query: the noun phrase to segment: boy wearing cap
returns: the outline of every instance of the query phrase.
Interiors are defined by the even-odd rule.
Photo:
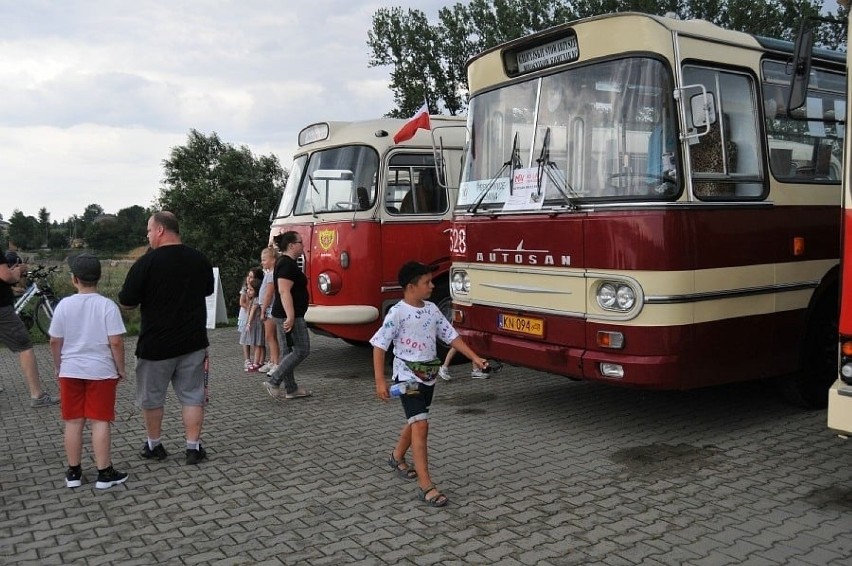
[[[105,489],[125,482],[128,474],[114,470],[111,460],[110,426],[115,417],[116,384],[125,376],[125,360],[123,335],[126,331],[117,304],[96,292],[101,273],[100,261],[92,254],[84,253],[68,259],[73,283],[78,293],[63,299],[57,306],[49,329],[51,351],[60,385],[62,418],[65,422],[65,448],[69,466],[65,476],[66,486],[72,488],[82,485],[82,445],[85,422],[90,421],[92,441],[98,473],[96,489]]]
[[[390,344],[394,345],[393,382],[417,382],[417,394],[400,396],[407,421],[400,433],[399,439],[388,460],[388,464],[400,477],[418,480],[418,498],[434,507],[442,507],[448,503],[448,498],[438,490],[432,482],[428,469],[427,445],[429,422],[429,411],[440,361],[437,357],[436,338],[440,339],[467,357],[480,369],[487,367],[487,362],[474,353],[463,341],[435,304],[427,300],[435,287],[432,281],[432,267],[413,261],[403,265],[398,274],[398,281],[404,292],[403,299],[389,310],[382,326],[371,339],[376,391],[378,399],[387,400],[390,396],[384,374],[385,356]],[[404,457],[411,446],[415,467],[408,467]]]

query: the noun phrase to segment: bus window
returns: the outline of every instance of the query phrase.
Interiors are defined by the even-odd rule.
[[[316,214],[322,212],[339,212],[363,209],[363,203],[371,206],[375,201],[377,188],[376,183],[378,168],[378,155],[375,149],[365,146],[342,146],[315,152],[311,155],[300,186],[295,208],[295,214]]]
[[[693,192],[697,198],[711,200],[729,200],[762,198],[764,192],[757,132],[754,83],[748,75],[712,69],[687,66],[684,70],[684,83],[688,85],[701,84],[714,102],[709,131],[704,124],[695,125],[696,116],[687,111],[688,138],[693,184]],[[688,90],[687,97],[701,96],[694,90]],[[707,134],[699,135],[706,130]]]
[[[785,64],[775,61],[763,61],[763,88],[764,114],[769,154],[770,171],[778,180],[789,182],[840,182],[845,115],[843,76],[812,67],[805,105],[789,114],[785,105],[789,94],[789,75],[785,74]]]
[[[434,157],[430,154],[411,155],[407,154],[401,154],[393,157],[390,161],[385,201],[387,210],[391,213],[404,215],[441,214],[447,212],[448,202],[447,189],[440,186],[437,181]]]

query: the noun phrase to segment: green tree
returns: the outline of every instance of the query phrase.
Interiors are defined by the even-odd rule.
[[[151,211],[138,205],[133,206],[119,210],[115,216],[126,223],[126,231],[123,236],[120,251],[128,251],[147,244],[146,236],[147,228],[147,221],[150,216]]]
[[[15,244],[20,250],[31,250],[36,249],[40,246],[43,239],[38,220],[32,216],[25,216],[22,211],[15,209],[9,220],[10,225],[8,237],[9,241]]]
[[[189,133],[186,145],[172,148],[169,158],[164,161],[164,177],[157,204],[163,210],[168,210],[176,214],[180,222],[182,241],[204,252],[219,269],[228,307],[233,313],[237,307],[237,290],[249,268],[259,263],[259,251],[268,244],[269,236],[269,215],[280,200],[287,174],[274,155],[256,157],[245,145],[238,148],[221,140],[215,132],[207,136],[193,129]]]
[[[48,237],[50,226],[50,214],[47,210],[46,207],[42,207],[38,212],[38,221],[40,230],[40,234],[44,237],[42,241],[44,247],[48,247]]]
[[[369,66],[390,66],[390,86],[396,106],[387,115],[397,117],[409,117],[427,100],[431,112],[457,114],[467,110],[463,94],[466,85],[465,64],[470,57],[499,44],[556,25],[599,14],[632,11],[661,15],[672,12],[682,19],[702,18],[726,28],[765,36],[793,40],[803,18],[819,15],[822,0],[765,0],[760,3],[740,0],[528,0],[522,3],[509,0],[472,0],[466,4],[460,3],[440,9],[437,23],[431,24],[423,12],[417,9],[381,8],[374,13],[372,30],[368,30]],[[818,28],[817,42],[832,49],[846,45],[841,26],[824,24]]]

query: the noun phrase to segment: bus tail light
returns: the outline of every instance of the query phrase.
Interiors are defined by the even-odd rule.
[[[603,348],[620,349],[624,348],[624,336],[621,332],[605,331],[598,331],[596,335],[596,341],[598,346]]]
[[[848,385],[852,385],[852,340],[846,339],[842,339],[840,346],[840,377],[842,381]]]
[[[600,365],[600,371],[603,376],[611,378],[620,379],[624,377],[624,372],[623,367],[619,364],[603,362]]]
[[[339,292],[342,286],[342,281],[339,275],[333,272],[326,271],[319,274],[317,278],[317,284],[321,293],[325,295],[333,295]]]

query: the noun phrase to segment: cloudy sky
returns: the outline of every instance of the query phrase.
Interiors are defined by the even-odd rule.
[[[215,131],[224,142],[248,146],[256,155],[276,154],[285,168],[290,165],[298,131],[313,121],[366,119],[382,116],[394,107],[386,68],[368,68],[367,32],[378,7],[414,5],[384,0],[189,0],[25,0],[0,0],[0,214],[7,220],[16,208],[33,217],[43,205],[57,221],[80,213],[93,202],[111,213],[132,205],[150,206],[159,189],[163,163],[172,147],[185,144],[191,127],[207,134]],[[420,0],[415,4],[434,21],[438,8],[455,2],[440,0]]]

